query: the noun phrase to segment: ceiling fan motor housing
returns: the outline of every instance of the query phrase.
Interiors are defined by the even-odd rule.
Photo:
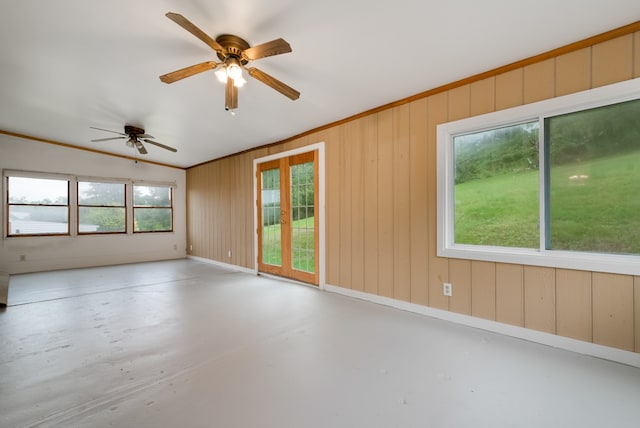
[[[131,136],[132,135],[141,135],[145,134],[145,133],[144,129],[143,129],[129,125],[125,125],[124,129],[126,134]]]
[[[239,37],[234,35],[225,34],[217,37],[216,40],[225,50],[222,52],[217,52],[218,58],[224,61],[229,57],[234,57],[238,59],[242,65],[246,65],[249,61],[247,59],[242,57],[242,52],[251,46],[245,40]]]

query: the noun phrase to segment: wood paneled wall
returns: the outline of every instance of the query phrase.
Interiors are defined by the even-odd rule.
[[[436,124],[563,95],[640,76],[640,25],[631,30],[591,45],[559,50],[560,54],[485,73],[479,78],[364,114],[286,142],[193,167],[187,171],[188,209],[188,245],[193,245],[192,255],[250,268],[254,268],[253,239],[253,190],[252,163],[255,158],[323,141],[326,145],[326,280],[329,284],[541,331],[640,353],[640,277],[529,266],[440,258],[436,254]],[[453,297],[445,297],[442,292],[442,281],[453,283]]]

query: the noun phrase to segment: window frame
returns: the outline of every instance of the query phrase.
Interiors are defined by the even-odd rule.
[[[552,117],[584,110],[640,99],[640,77],[622,82],[504,110],[437,125],[437,256],[444,257],[573,269],[634,275],[640,275],[640,255],[626,255],[546,249],[546,226],[547,218],[545,194],[546,173],[545,120]],[[538,248],[532,249],[464,244],[454,243],[455,165],[453,138],[458,135],[488,130],[537,120],[539,125],[539,220],[541,226],[539,230],[540,243]]]
[[[162,183],[143,181],[134,181],[131,186],[131,232],[134,234],[161,233],[169,233],[173,232],[174,226],[174,187],[176,186],[169,183]],[[161,209],[170,209],[171,228],[168,230],[136,230],[135,226],[136,216],[135,217],[136,209],[146,210]],[[170,206],[135,206],[135,186],[156,187],[168,188],[170,199]]]
[[[174,233],[175,215],[174,203],[176,183],[172,182],[137,180],[117,178],[78,176],[70,174],[2,169],[2,191],[3,195],[2,212],[2,240],[57,237],[71,238],[93,236],[131,236],[136,234]],[[67,233],[45,234],[10,234],[9,223],[9,192],[8,185],[9,177],[66,180],[68,185],[68,198],[66,207],[68,211]],[[79,190],[78,183],[81,182],[119,183],[125,185],[125,232],[79,232],[79,209],[82,205],[78,203]],[[171,230],[149,231],[134,231],[134,222],[133,189],[134,185],[157,187],[167,187],[170,191],[171,203],[169,207],[165,206],[158,208],[171,209]]]
[[[128,190],[127,181],[120,181],[112,179],[97,178],[91,177],[77,177],[75,181],[76,204],[75,209],[77,222],[76,220],[75,229],[78,236],[85,235],[102,235],[123,234],[127,234],[128,226],[127,228],[129,215]],[[80,231],[80,209],[84,207],[93,208],[123,208],[125,212],[124,227],[124,231],[107,231],[103,232],[95,231],[86,232]],[[124,198],[122,206],[94,205],[86,205],[80,203],[80,183],[120,184],[124,186]]]
[[[3,173],[3,192],[4,196],[3,207],[3,220],[4,230],[3,237],[12,239],[17,238],[17,239],[33,237],[62,237],[71,236],[73,230],[72,225],[74,221],[72,206],[74,202],[71,189],[74,177],[63,174],[30,172],[6,170]],[[42,233],[20,234],[11,234],[10,221],[10,206],[24,206],[34,206],[65,207],[67,211],[67,231],[59,233]],[[16,204],[10,203],[10,197],[9,180],[11,177],[16,178],[22,178],[46,180],[53,180],[66,181],[67,185],[67,205],[30,204]]]

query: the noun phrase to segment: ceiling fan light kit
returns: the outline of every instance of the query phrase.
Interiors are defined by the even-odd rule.
[[[292,52],[290,45],[281,38],[252,47],[243,39],[235,35],[225,34],[219,36],[214,40],[183,16],[169,11],[166,16],[209,46],[216,52],[217,56],[222,62],[209,61],[194,65],[159,76],[162,82],[169,84],[205,71],[212,70],[221,67],[216,73],[217,78],[225,85],[225,110],[232,111],[238,107],[238,89],[246,82],[243,77],[243,68],[247,71],[249,75],[274,89],[292,100],[298,99],[301,93],[264,72],[253,67],[245,67],[249,62],[266,57]]]

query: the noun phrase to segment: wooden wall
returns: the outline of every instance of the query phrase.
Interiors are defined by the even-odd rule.
[[[386,106],[279,144],[193,167],[187,171],[188,245],[193,245],[192,255],[250,268],[254,268],[252,161],[256,158],[322,141],[326,143],[326,283],[338,286],[622,349],[640,353],[640,277],[541,267],[441,258],[436,256],[436,124],[559,96],[640,76],[640,24],[636,24],[532,58]],[[442,292],[442,281],[453,283],[453,297],[445,297]]]

